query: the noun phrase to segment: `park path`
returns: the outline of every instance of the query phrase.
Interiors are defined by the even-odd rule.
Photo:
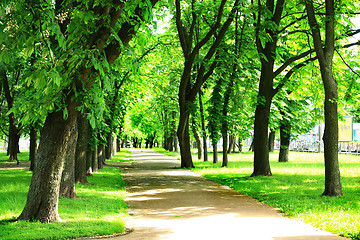
[[[227,187],[213,182],[195,174],[188,170],[176,168],[180,166],[179,160],[150,150],[131,150],[131,162],[120,163],[124,173],[124,179],[128,184],[127,189],[129,193],[126,199],[129,209],[130,218],[127,227],[134,230],[128,234],[107,239],[120,240],[138,240],[179,239],[183,240],[202,239],[211,240],[209,239],[226,240],[232,239],[251,240],[336,240],[345,239],[317,229],[303,223],[284,217],[274,209],[247,196],[241,194]]]

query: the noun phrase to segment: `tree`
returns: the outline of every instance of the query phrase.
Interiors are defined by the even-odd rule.
[[[10,112],[8,115],[9,127],[8,143],[9,161],[16,161],[18,165],[20,163],[17,157],[17,155],[19,148],[20,131],[21,131],[23,127],[21,123],[17,123],[17,120],[14,112]],[[0,73],[1,77],[2,86],[7,103],[9,112],[13,108],[14,104],[15,93],[10,90],[16,88],[10,88],[9,80],[6,72],[3,68]],[[20,77],[20,71],[19,70],[14,74],[13,78],[14,86],[15,87]]]
[[[141,24],[149,19],[152,6],[158,1],[154,0],[148,4],[135,5],[131,2],[126,4],[115,0],[106,4],[99,2],[91,6],[86,3],[66,4],[62,1],[56,1],[55,5],[47,2],[40,2],[35,5],[28,5],[24,3],[17,5],[25,12],[29,11],[38,18],[43,17],[49,17],[42,26],[48,26],[48,30],[52,32],[49,45],[54,49],[49,51],[49,58],[53,60],[49,62],[50,67],[54,63],[60,63],[56,68],[52,68],[52,82],[40,79],[47,73],[43,67],[39,70],[44,71],[41,75],[37,75],[41,81],[41,87],[48,88],[53,87],[52,83],[58,84],[61,88],[56,88],[55,96],[48,95],[54,99],[48,103],[55,105],[48,115],[41,133],[41,137],[37,157],[37,168],[33,175],[25,207],[20,216],[19,220],[38,220],[42,222],[50,222],[59,220],[58,209],[58,201],[60,181],[64,162],[64,158],[73,127],[77,118],[77,109],[83,101],[84,92],[99,82],[99,78],[104,77],[107,66],[111,65],[119,56],[122,50],[120,42],[124,45],[128,44]],[[43,8],[54,14],[46,15],[40,15]],[[59,77],[67,80],[59,83]],[[123,15],[130,10],[131,16]]]
[[[216,82],[215,87],[214,85],[212,95],[210,99],[211,104],[209,108],[208,109],[209,112],[208,117],[208,125],[207,127],[209,132],[209,136],[212,142],[213,150],[213,163],[217,163],[218,161],[218,156],[217,145],[221,137],[221,107],[222,107],[219,103],[223,102],[222,101],[222,80],[220,77]]]
[[[335,5],[334,0],[325,0],[325,14],[326,18],[324,23],[325,27],[325,38],[324,45],[321,35],[321,30],[320,25],[315,15],[316,15],[313,2],[309,0],[305,2],[306,9],[308,16],[308,21],[311,28],[311,33],[315,50],[317,55],[322,79],[325,91],[325,101],[324,105],[325,115],[325,127],[323,140],[324,142],[325,170],[325,189],[322,195],[331,196],[338,196],[342,195],[342,190],[338,159],[338,118],[337,105],[338,99],[337,86],[337,82],[334,77],[332,69],[332,65],[335,48]]]
[[[189,123],[189,118],[190,114],[189,105],[194,103],[196,96],[204,82],[210,77],[216,66],[216,61],[212,60],[217,48],[222,40],[235,15],[239,1],[236,0],[229,16],[221,27],[221,21],[223,16],[226,0],[221,1],[214,16],[215,22],[205,34],[205,35],[194,47],[192,44],[194,40],[194,29],[199,19],[196,11],[198,11],[202,9],[195,5],[196,1],[191,2],[189,12],[190,10],[191,19],[187,26],[184,23],[182,19],[182,12],[180,0],[176,0],[176,24],[181,45],[185,61],[184,64],[184,68],[180,83],[179,92],[179,98],[180,116],[177,134],[179,141],[181,156],[181,167],[191,168],[194,167],[192,160],[190,148]],[[197,73],[196,79],[195,83],[191,84],[191,74],[196,58],[200,57],[199,53],[210,40],[219,28],[220,29],[218,35],[205,53]]]

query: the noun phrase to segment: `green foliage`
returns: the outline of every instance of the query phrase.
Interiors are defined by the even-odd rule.
[[[225,169],[221,168],[221,164],[216,164],[201,162],[195,162],[196,167],[193,171],[222,184],[227,185],[240,192],[248,195],[279,209],[288,216],[309,223],[314,226],[341,236],[354,237],[358,236],[360,231],[360,219],[359,214],[360,198],[358,194],[360,188],[358,183],[359,173],[357,170],[360,167],[358,159],[360,157],[353,155],[339,155],[340,166],[342,177],[342,183],[344,191],[344,197],[338,198],[322,197],[324,183],[323,168],[324,170],[323,158],[323,154],[317,153],[304,153],[290,152],[290,162],[285,164],[277,162],[278,153],[270,154],[273,177],[259,177],[249,178],[253,170],[252,162],[253,154],[248,154],[242,153],[229,155],[229,167]]]
[[[210,139],[211,139],[213,144],[217,144],[221,137],[221,126],[222,102],[222,81],[223,81],[220,77],[217,81],[212,93],[212,95],[210,99],[211,104],[209,108],[208,109],[209,113],[208,118],[208,123],[207,127],[209,132]]]
[[[0,209],[2,209],[0,216],[0,239],[64,239],[90,236],[105,235],[124,232],[127,212],[127,207],[124,200],[126,194],[125,189],[125,183],[121,178],[121,173],[117,167],[106,167],[100,170],[91,177],[88,178],[90,185],[76,185],[77,199],[72,199],[60,198],[59,203],[59,214],[63,222],[44,224],[37,222],[17,221],[19,222],[8,222],[8,220],[16,218],[21,212],[26,199],[28,186],[29,186],[31,177],[31,172],[27,170],[0,170],[0,181],[3,183],[0,188]],[[122,152],[114,157],[119,161],[119,157],[123,158],[129,154]]]

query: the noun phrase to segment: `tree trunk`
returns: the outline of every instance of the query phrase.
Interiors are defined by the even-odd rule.
[[[33,174],[25,206],[21,214],[18,219],[31,221],[36,220],[47,223],[60,220],[58,213],[58,201],[61,177],[64,163],[64,159],[68,144],[70,140],[71,132],[76,120],[76,103],[71,101],[72,96],[70,93],[66,101],[68,116],[65,121],[63,117],[63,111],[56,111],[48,115],[43,128],[41,131],[41,137],[38,152],[36,156],[36,161],[37,165]]]
[[[195,138],[197,150],[198,156],[199,161],[202,157],[202,148],[201,141],[200,137],[196,128],[196,124],[193,118],[192,119],[192,130],[194,138]]]
[[[202,131],[202,135],[201,133],[203,140],[203,155],[204,155],[203,159],[205,162],[208,161],[208,157],[207,142],[207,138],[205,124],[205,119],[203,106],[202,97],[202,92],[200,89],[199,94],[199,99],[200,113],[201,121]]]
[[[69,140],[64,159],[64,168],[62,172],[62,177],[61,179],[59,195],[63,197],[70,198],[76,198],[75,181],[75,161],[76,147],[78,136],[78,134],[77,123],[75,123],[71,131],[70,139]]]
[[[213,147],[213,163],[218,163],[218,156],[217,143],[212,142],[214,143],[212,143]]]
[[[228,165],[228,155],[227,151],[228,145],[228,139],[227,132],[223,132],[222,136],[223,138],[223,156],[222,167],[227,167]]]
[[[180,120],[179,122],[177,134],[180,147],[181,161],[181,168],[194,168],[193,161],[192,163],[192,158],[190,146],[189,123],[189,113],[186,108],[185,103],[186,102],[180,102]]]
[[[121,150],[121,143],[120,138],[121,140],[120,136],[117,136],[116,141],[116,152],[120,152]]]
[[[111,159],[112,147],[112,133],[108,133],[107,138],[106,136],[107,143],[105,149],[105,159]],[[137,143],[135,143],[135,144],[135,149],[137,146],[136,147]]]
[[[106,145],[102,144],[100,146],[99,144],[98,151],[98,169],[103,169],[103,165],[105,162],[105,146]]]
[[[270,111],[271,99],[266,97],[266,103],[258,103],[255,113],[254,134],[254,141],[253,139],[254,147],[254,170],[251,176],[256,176],[260,175],[265,176],[271,176],[271,173],[269,160],[268,137],[268,124]],[[260,91],[258,95],[262,96]]]
[[[31,164],[30,167],[30,171],[34,171],[34,170],[36,166],[36,155],[38,146],[37,145],[37,137],[38,133],[34,126],[32,126],[30,130],[30,138],[29,155],[29,159]]]
[[[88,149],[86,153],[86,176],[93,176],[93,170],[92,166],[93,156],[93,151],[91,151]]]
[[[112,136],[112,142],[111,155],[111,159],[116,153],[116,146],[117,142],[115,137]]]
[[[20,163],[17,156],[17,155],[19,151],[19,143],[20,135],[18,134],[18,130],[15,124],[15,120],[14,113],[10,113],[9,116],[9,150],[9,161],[16,161],[19,166]]]
[[[176,111],[173,111],[173,118],[172,135],[172,142],[173,150],[174,152],[178,152],[178,140],[177,136],[176,123],[175,119],[176,117]]]
[[[87,170],[86,167],[86,155],[88,143],[89,135],[89,121],[88,121],[86,112],[85,112],[81,114],[79,113],[77,118],[78,128],[78,137],[76,147],[75,168],[75,182],[77,183],[84,184],[88,184],[88,183],[86,175]]]
[[[230,153],[235,152],[236,138],[234,135],[229,135],[229,145],[228,154],[232,154]]]
[[[271,128],[269,135],[269,144],[268,142],[269,146],[269,152],[274,152],[274,147],[275,135],[275,131],[272,129]]]
[[[273,83],[273,59],[270,55],[271,60],[265,61],[263,59],[261,66],[261,71],[260,82],[259,87],[258,100],[255,112],[254,133],[254,171],[251,175],[252,177],[257,176],[271,176],[269,157],[268,134],[268,129],[270,112],[270,108],[272,99]]]
[[[99,165],[98,156],[98,148],[99,147],[95,146],[92,154],[92,171],[94,172],[98,172]]]
[[[325,94],[325,126],[323,139],[324,143],[325,170],[325,189],[322,195],[331,196],[342,196],[342,187],[340,178],[340,174],[338,158],[338,124],[337,101],[337,87],[332,73],[324,71],[325,72],[322,77],[325,85],[326,81]],[[327,68],[331,70],[331,67]]]
[[[325,126],[323,139],[324,143],[325,171],[325,189],[322,195],[331,196],[342,196],[342,189],[338,158],[338,120],[337,103],[338,99],[337,86],[337,82],[333,76],[332,65],[335,48],[335,8],[333,0],[325,0],[326,13],[325,24],[325,41],[321,40],[320,26],[316,19],[313,4],[311,1],[305,2],[308,18],[309,26],[310,24],[314,45],[319,63],[321,75],[325,91],[324,116],[325,114]]]
[[[242,152],[243,147],[242,142],[242,141],[240,138],[238,141],[238,146],[239,152]]]
[[[248,151],[253,151],[254,153],[254,141],[253,139],[251,143]]]
[[[289,120],[284,117],[283,118],[280,123],[280,149],[278,162],[288,162],[289,160],[289,152],[290,140],[290,136],[291,126]],[[284,114],[281,110],[281,114],[284,115]]]

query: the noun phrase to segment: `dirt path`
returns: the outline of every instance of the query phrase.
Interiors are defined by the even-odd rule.
[[[317,229],[303,223],[288,219],[280,214],[274,209],[249,197],[236,192],[227,187],[213,182],[184,169],[174,169],[179,166],[179,161],[174,158],[150,151],[144,150],[133,150],[131,158],[135,161],[122,163],[124,171],[124,178],[128,185],[129,194],[126,200],[129,207],[130,217],[128,227],[134,230],[129,234],[108,239],[125,240],[139,240],[176,239],[189,240],[196,239],[203,240],[215,239],[220,240],[237,239],[250,240],[254,239],[265,240],[269,239],[278,240],[326,240],[345,239]]]

